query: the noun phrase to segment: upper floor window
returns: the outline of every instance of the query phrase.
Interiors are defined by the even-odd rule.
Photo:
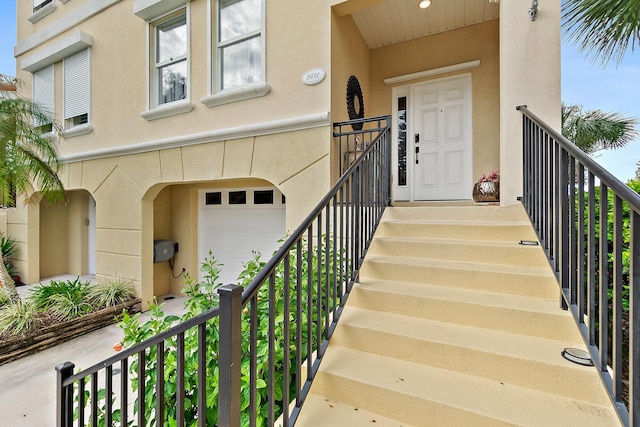
[[[55,110],[54,73],[54,65],[52,64],[40,70],[33,72],[33,78],[32,99],[40,108],[43,113],[53,118]],[[40,129],[42,133],[52,132],[52,120],[47,121],[37,120],[34,124],[35,127]]]
[[[153,104],[157,106],[187,98],[188,76],[187,60],[188,56],[188,38],[186,12],[182,10],[153,23],[154,47],[153,94],[154,100]]]
[[[53,2],[53,0],[33,0],[33,11],[34,13],[41,9],[47,5]]]
[[[89,49],[85,49],[64,59],[63,64],[63,88],[64,94],[63,99],[64,117],[65,121],[64,125],[65,129],[69,129],[81,125],[89,123],[90,97]]]
[[[220,90],[224,90],[264,81],[263,48],[263,0],[218,0],[218,42],[219,86]]]

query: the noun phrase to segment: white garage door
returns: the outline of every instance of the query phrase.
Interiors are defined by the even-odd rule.
[[[211,250],[217,261],[222,264],[220,275],[220,280],[223,284],[236,283],[238,275],[243,269],[242,264],[252,259],[252,251],[261,252],[263,261],[267,261],[280,244],[280,240],[286,235],[284,196],[276,188],[252,188],[254,189],[201,190],[199,196],[198,239],[199,245],[199,262],[202,262]],[[202,271],[198,279],[202,282]]]

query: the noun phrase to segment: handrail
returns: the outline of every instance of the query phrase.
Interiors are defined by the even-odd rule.
[[[602,167],[559,133],[552,129],[524,106],[518,108],[523,115],[523,193],[522,202],[560,284],[562,308],[570,310],[578,326],[596,368],[623,425],[640,427],[640,196]]]
[[[326,195],[243,290],[241,286],[225,285],[218,289],[220,301],[218,306],[75,374],[73,362],[66,362],[57,366],[57,426],[112,424],[143,426],[155,419],[157,424],[167,411],[167,397],[175,401],[176,424],[182,426],[186,421],[186,406],[185,365],[190,355],[185,353],[185,338],[189,333],[197,336],[197,370],[197,390],[188,390],[195,401],[198,427],[210,424],[239,427],[243,416],[252,427],[261,421],[272,426],[280,415],[283,427],[294,425],[354,282],[358,279],[359,268],[384,210],[390,203],[391,121],[389,116],[358,120],[371,136],[357,157]],[[154,371],[155,400],[150,413],[145,413],[145,380]],[[176,390],[165,391],[165,371],[177,375]],[[208,373],[210,363],[217,360],[216,368],[219,373],[217,384],[211,384]],[[217,393],[216,419],[212,422],[209,394],[215,389]],[[260,346],[268,342],[268,358],[258,364]],[[217,351],[210,352],[212,328],[219,337]],[[177,366],[167,366],[165,351],[174,352]],[[262,336],[257,323],[267,317],[268,335]],[[333,137],[343,138],[340,127],[351,123],[341,121]],[[119,388],[112,374],[119,368],[120,374]],[[264,387],[268,392],[265,397],[259,393]],[[248,395],[249,403],[241,404]]]

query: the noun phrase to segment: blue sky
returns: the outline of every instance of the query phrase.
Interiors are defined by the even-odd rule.
[[[600,109],[606,111],[615,111],[640,119],[640,50],[628,52],[622,64],[610,64],[606,68],[594,63],[574,47],[562,42],[562,100],[568,104],[581,104],[587,109]],[[15,75],[15,62],[13,56],[13,49],[16,37],[15,28],[15,0],[5,0],[0,18],[0,74]],[[640,161],[640,139],[621,149],[596,154],[596,160],[620,179],[625,181],[635,176],[636,162]]]

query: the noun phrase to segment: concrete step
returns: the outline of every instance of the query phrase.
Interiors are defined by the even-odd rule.
[[[379,256],[373,253],[368,255],[360,271],[360,280],[375,279],[385,281],[403,282],[421,284],[436,284],[444,287],[479,290],[487,292],[496,292],[517,295],[525,295],[539,298],[558,299],[559,292],[557,282],[549,268],[491,264],[475,262],[453,261],[434,258],[405,258],[389,256]]]
[[[415,207],[394,207],[385,209],[383,220],[442,220],[453,221],[468,220],[498,222],[514,222],[529,223],[529,219],[521,205],[515,205],[511,206],[437,206]]]
[[[447,219],[429,220],[416,219],[414,220],[385,220],[381,221],[376,232],[376,237],[392,237],[413,238],[417,237],[483,241],[503,241],[516,243],[522,240],[538,240],[536,235],[528,222],[506,222],[479,220],[457,220]]]
[[[577,335],[573,341],[558,341],[509,333],[470,326],[466,326],[350,307],[341,315],[340,324],[332,338],[332,344],[420,364],[480,377],[508,384],[516,385],[605,406],[609,400],[592,368],[571,363],[561,356],[561,352],[568,347],[585,348]]]
[[[563,341],[579,342],[576,328],[568,312],[560,310],[557,299],[546,299],[465,289],[459,289],[433,285],[370,279],[363,279],[353,288],[349,299],[349,306],[398,314],[443,322],[493,329],[506,332]]]
[[[332,344],[322,363],[322,368],[315,380],[311,390],[312,394],[336,401],[406,423],[423,426],[566,426],[597,427],[618,425],[618,421],[609,408],[533,390],[513,385],[352,349]],[[350,425],[342,423],[334,425]]]
[[[329,399],[318,395],[310,394],[304,402],[304,409],[296,421],[296,426],[321,427],[334,427],[338,426],[359,427],[412,427],[410,424],[393,419],[385,417],[377,413],[368,411],[362,408],[355,406],[344,404],[336,400]]]
[[[538,246],[522,245],[517,242],[485,241],[465,241],[453,239],[435,238],[406,238],[380,237],[374,239],[370,245],[368,254],[409,258],[428,258],[457,261],[462,261],[506,265],[523,265],[529,267],[547,268],[549,263],[542,249]]]

